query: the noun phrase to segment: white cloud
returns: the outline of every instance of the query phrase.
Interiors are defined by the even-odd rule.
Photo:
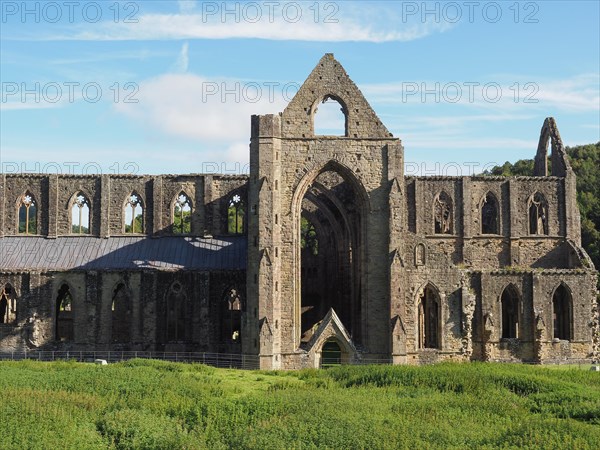
[[[191,74],[169,74],[144,81],[139,86],[138,103],[119,103],[114,106],[118,112],[143,124],[151,132],[157,131],[174,137],[197,142],[207,148],[214,147],[215,151],[203,151],[203,160],[208,161],[217,161],[246,162],[248,157],[248,144],[250,133],[250,118],[252,114],[276,113],[284,109],[289,99],[285,99],[282,93],[275,90],[275,94],[270,99],[269,86],[228,79],[211,80]]]
[[[179,14],[152,13],[140,14],[136,23],[106,21],[73,27],[68,34],[39,37],[45,40],[91,40],[100,41],[123,40],[166,40],[252,38],[272,40],[285,40],[335,42],[355,41],[372,42],[410,41],[448,30],[455,25],[445,22],[424,22],[416,19],[409,21],[401,19],[393,7],[373,5],[369,14],[354,6],[351,2],[338,4],[330,1],[338,10],[324,12],[325,5],[300,2],[254,2],[250,4],[241,2],[207,2],[211,8],[203,6],[199,12],[194,2],[179,1]]]

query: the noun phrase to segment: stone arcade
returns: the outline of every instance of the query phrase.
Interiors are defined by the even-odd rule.
[[[375,360],[414,364],[444,360],[559,362],[597,358],[599,350],[595,268],[580,244],[580,222],[573,174],[554,120],[548,117],[543,124],[533,172],[529,177],[404,177],[402,141],[392,136],[332,54],[323,57],[283,113],[251,117],[250,176],[200,175],[84,175],[2,174],[0,182],[0,352],[30,349],[204,351],[259,355],[262,368],[318,367],[328,358],[345,362]],[[314,135],[314,119],[319,105],[326,99],[338,101],[345,119],[344,136]],[[552,174],[548,174],[548,148],[551,144]]]

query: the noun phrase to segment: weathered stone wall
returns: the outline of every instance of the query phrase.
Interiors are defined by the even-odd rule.
[[[226,272],[164,271],[138,271],[120,272],[73,271],[62,273],[1,273],[0,286],[4,287],[8,282],[15,289],[17,300],[17,323],[0,325],[0,350],[5,351],[22,351],[26,349],[123,350],[192,351],[231,352],[236,348],[225,348],[220,341],[220,330],[223,308],[223,297],[227,288],[233,287],[244,293],[245,274],[238,271]],[[169,342],[166,337],[167,297],[173,283],[179,283],[184,297],[186,323],[184,338],[177,342]],[[130,325],[130,341],[116,344],[111,338],[113,313],[112,305],[115,288],[121,284],[125,285],[131,306]],[[68,285],[72,298],[73,340],[56,342],[56,321],[58,292],[63,285]]]
[[[37,202],[38,235],[53,237],[72,234],[72,212],[73,204],[78,193],[82,193],[89,200],[90,214],[90,235],[105,237],[125,234],[125,202],[132,193],[139,195],[143,208],[144,235],[173,235],[174,205],[179,193],[184,192],[192,201],[191,235],[201,236],[205,234],[227,235],[227,205],[233,195],[238,194],[245,200],[247,196],[247,175],[170,175],[148,176],[120,175],[2,175],[0,181],[0,210],[4,212],[0,225],[0,235],[18,235],[18,217],[19,199],[26,192],[30,192]]]
[[[134,270],[117,272],[109,270],[45,273],[18,271],[0,265],[0,290],[10,283],[17,301],[17,318],[12,324],[0,324],[0,351],[42,348],[189,351],[259,354],[262,368],[295,368],[319,365],[322,347],[328,339],[339,343],[343,361],[370,360],[417,364],[448,360],[559,362],[599,358],[600,329],[596,293],[597,273],[581,246],[579,215],[576,202],[575,179],[553,118],[543,123],[533,177],[403,177],[403,144],[386,129],[359,90],[332,55],[325,55],[285,110],[281,114],[256,116],[251,119],[250,176],[212,175],[0,175],[0,237],[18,235],[18,199],[27,191],[37,200],[38,234],[50,238],[72,234],[71,210],[76,193],[82,192],[90,201],[91,235],[106,238],[125,234],[125,199],[135,192],[143,203],[144,235],[155,238],[173,234],[174,202],[182,191],[192,203],[191,236],[227,235],[227,205],[238,194],[244,203],[248,250],[246,271]],[[308,327],[312,335],[303,336],[301,219],[302,215],[331,224],[320,237],[327,270],[304,282],[317,284],[313,290],[327,296],[316,310],[326,317]],[[315,136],[314,117],[322,100],[338,100],[346,123],[343,136]],[[56,296],[65,283],[72,294],[73,339],[69,342],[56,342]],[[130,302],[128,342],[114,342],[112,301],[118,285],[122,284]],[[422,344],[419,305],[426,291],[437,300],[437,345]],[[554,339],[553,295],[559,285],[569,294],[570,339]],[[241,339],[225,338],[226,295],[231,288],[242,294]],[[517,337],[502,337],[502,294],[508,288],[518,297]],[[482,234],[482,201],[488,192],[497,200],[498,233]],[[536,192],[546,201],[543,232],[530,234],[529,204]],[[176,298],[186,318],[178,340],[168,339],[169,298]],[[449,228],[442,234],[435,226],[435,198],[442,193],[450,199]],[[552,175],[547,174],[548,142],[552,142]],[[341,277],[325,277],[339,259]]]

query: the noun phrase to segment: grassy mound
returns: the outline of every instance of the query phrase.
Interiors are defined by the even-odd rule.
[[[68,362],[42,363],[30,361],[0,363],[0,448],[165,448],[255,448],[259,449],[302,448],[573,448],[600,448],[600,374],[582,370],[556,370],[550,368],[494,364],[445,364],[423,367],[396,366],[338,367],[327,370],[306,370],[294,372],[249,372],[147,360],[134,360],[106,366]]]

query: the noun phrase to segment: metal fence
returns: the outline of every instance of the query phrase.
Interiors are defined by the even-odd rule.
[[[163,360],[173,362],[199,363],[221,368],[231,368],[251,370],[259,369],[259,357],[255,355],[229,354],[201,352],[166,352],[144,351],[25,351],[21,352],[0,352],[0,360],[36,360],[41,361],[74,360],[81,362],[94,362],[98,360],[104,360],[110,363],[118,362],[136,358]]]

